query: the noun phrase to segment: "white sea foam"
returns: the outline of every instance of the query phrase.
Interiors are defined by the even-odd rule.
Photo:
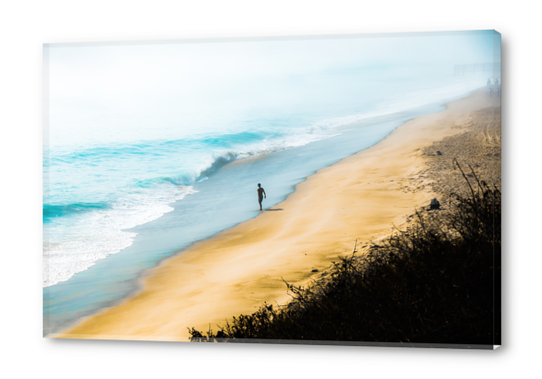
[[[344,127],[369,119],[406,111],[425,106],[453,100],[481,87],[480,80],[475,79],[442,87],[414,91],[398,96],[391,97],[385,102],[380,103],[372,110],[356,114],[322,120],[304,128],[294,129],[290,135],[249,145],[235,153],[237,159],[268,154],[275,151],[298,147],[338,135]]]
[[[54,242],[45,242],[44,247],[44,273],[43,286],[47,287],[67,280],[77,273],[85,270],[92,266],[99,260],[118,252],[131,245],[137,233],[125,231],[138,225],[144,224],[159,218],[174,209],[168,205],[196,191],[191,186],[183,187],[165,183],[157,188],[141,189],[123,196],[113,203],[110,209],[97,210],[81,215],[76,215],[69,219],[63,219],[58,222],[44,224],[44,241],[51,241],[48,236],[60,239]]]
[[[228,163],[238,160],[257,156],[261,156],[283,150],[302,146],[341,134],[341,129],[364,120],[406,111],[425,106],[453,100],[470,92],[480,87],[480,80],[471,80],[442,87],[413,91],[399,96],[391,97],[385,102],[381,103],[370,111],[351,115],[326,119],[304,128],[293,129],[289,134],[276,138],[268,138],[259,142],[237,146],[233,149],[224,149],[206,157],[201,166],[191,175],[192,179],[191,183],[199,182],[206,179],[215,172]]]

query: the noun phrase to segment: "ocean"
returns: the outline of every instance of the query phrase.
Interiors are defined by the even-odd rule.
[[[44,173],[43,211],[44,253],[44,335],[56,333],[105,307],[115,304],[139,290],[139,280],[147,270],[192,244],[258,215],[257,184],[261,183],[267,194],[263,209],[272,208],[294,191],[296,185],[318,170],[377,143],[405,121],[420,115],[442,110],[444,103],[467,95],[470,91],[485,86],[489,73],[454,76],[452,64],[428,68],[389,64],[342,70],[331,69],[305,74],[255,75],[247,79],[218,78],[210,86],[217,91],[197,93],[185,103],[186,96],[134,97],[133,104],[108,102],[106,107],[83,96],[79,102],[51,93],[49,98],[50,110],[44,145],[43,167]],[[58,76],[52,48],[48,55],[50,71],[49,83],[52,89]]]

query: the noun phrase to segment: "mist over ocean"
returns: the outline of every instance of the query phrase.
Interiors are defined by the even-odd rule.
[[[492,73],[482,72],[454,76],[454,64],[489,62],[491,32],[478,32],[435,37],[363,38],[188,43],[85,45],[50,45],[45,48],[48,73],[48,123],[44,143],[44,185],[43,208],[44,236],[44,312],[52,330],[121,298],[135,289],[135,280],[149,267],[194,242],[258,215],[256,184],[261,182],[268,195],[263,208],[270,208],[286,198],[303,179],[317,170],[377,143],[403,122],[418,115],[442,109],[442,104],[463,96],[484,85]]]

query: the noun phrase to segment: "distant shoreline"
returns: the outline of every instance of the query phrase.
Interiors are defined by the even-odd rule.
[[[289,299],[283,279],[294,285],[306,285],[314,273],[322,271],[341,255],[350,254],[356,240],[362,245],[387,235],[393,224],[400,225],[415,208],[427,204],[433,193],[425,187],[409,179],[417,175],[425,163],[420,149],[459,131],[458,116],[490,105],[482,91],[476,91],[469,96],[449,103],[446,110],[418,117],[403,124],[377,144],[318,172],[296,186],[295,191],[286,200],[274,207],[275,212],[268,212],[195,244],[181,254],[165,260],[143,280],[144,289],[133,297],[82,322],[74,328],[58,336],[62,338],[76,338],[186,341],[188,337],[188,326],[208,330],[208,323],[223,323],[225,319],[233,315],[253,313],[264,301],[284,304]]]

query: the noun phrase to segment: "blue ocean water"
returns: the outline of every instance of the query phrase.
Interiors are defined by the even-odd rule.
[[[485,84],[486,75],[453,76],[451,69],[440,72],[408,71],[387,67],[353,71],[259,79],[233,90],[227,107],[223,106],[225,97],[206,100],[197,108],[180,110],[174,118],[168,114],[148,119],[119,111],[95,117],[93,112],[81,112],[90,116],[84,119],[69,117],[59,110],[52,112],[44,148],[44,187],[43,210],[44,236],[44,300],[45,334],[56,332],[84,317],[125,297],[138,289],[137,280],[144,271],[192,243],[246,220],[257,216],[256,183],[262,183],[268,195],[264,207],[271,207],[284,200],[297,184],[317,170],[375,144],[408,119],[441,109],[444,102],[458,98]]]

